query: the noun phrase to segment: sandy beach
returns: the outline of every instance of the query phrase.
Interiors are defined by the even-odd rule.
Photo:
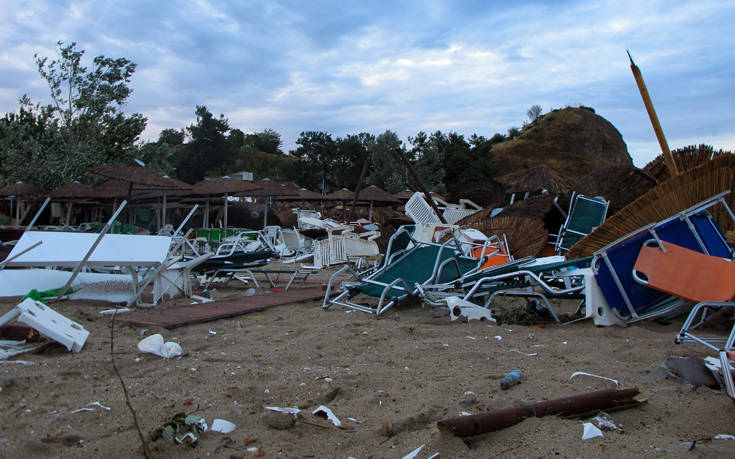
[[[709,355],[702,345],[673,343],[682,319],[666,324],[647,322],[625,328],[597,328],[587,320],[565,325],[530,326],[454,321],[418,304],[395,307],[380,317],[335,307],[323,311],[320,300],[277,306],[261,312],[168,330],[116,324],[114,332],[115,357],[142,429],[146,435],[179,412],[203,416],[209,425],[218,417],[237,425],[229,435],[210,431],[201,435],[195,448],[160,440],[149,443],[155,457],[272,457],[399,458],[424,445],[416,457],[424,459],[440,452],[441,457],[726,457],[735,452],[735,441],[714,439],[717,434],[735,434],[735,406],[725,392],[704,387],[693,388],[678,380],[644,378],[671,355],[703,357]],[[140,457],[143,451],[110,359],[110,317],[98,313],[111,307],[108,303],[64,301],[51,306],[91,331],[83,350],[76,355],[57,345],[49,345],[39,352],[15,357],[33,365],[0,364],[1,397],[5,420],[0,426],[0,457]],[[615,387],[612,381],[585,376],[569,377],[578,370],[618,380],[620,388],[638,387],[646,405],[609,414],[619,430],[603,432],[605,437],[582,441],[583,420],[552,417],[528,419],[510,428],[462,440],[437,429],[437,421],[465,413],[478,413]],[[185,355],[168,360],[136,350],[138,341],[155,333],[180,344]],[[213,298],[245,297],[245,287],[235,281],[214,291]],[[522,371],[522,383],[501,391],[500,378],[514,368]],[[325,404],[343,424],[341,429],[311,412]],[[302,411],[298,418],[265,410],[264,406],[297,407]],[[159,309],[191,304],[191,298],[166,301]],[[14,300],[0,303],[0,314],[14,307]],[[324,270],[316,281],[323,282],[332,270]],[[512,305],[501,297],[496,305]],[[94,411],[72,412],[85,407]]]

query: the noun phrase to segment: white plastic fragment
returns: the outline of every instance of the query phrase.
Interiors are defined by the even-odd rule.
[[[128,312],[132,309],[128,308],[119,308],[115,309],[109,309],[100,311],[99,314],[104,315],[112,315],[118,313]]]
[[[501,341],[502,340],[502,336],[498,335],[495,335],[494,338],[499,341]]]
[[[583,435],[582,440],[586,440],[599,437],[603,437],[603,432],[591,423],[584,423],[583,426],[584,430],[583,431]]]
[[[217,332],[211,329],[208,330],[209,334],[214,335],[218,334],[217,333]]]
[[[229,421],[222,419],[217,418],[213,420],[211,428],[212,431],[221,433],[226,434],[230,433],[235,430],[236,426],[235,424]]]
[[[610,378],[593,374],[585,372],[578,371],[574,373],[570,376],[570,380],[576,377],[577,376],[588,376],[610,381],[614,383],[615,385],[619,385],[619,383],[617,380]]]
[[[95,402],[91,402],[85,407],[74,410],[71,411],[72,414],[82,412],[92,412],[96,411],[94,407],[98,407],[103,409],[107,411],[111,411],[111,408],[103,405],[100,402],[96,401]]]
[[[602,416],[596,416],[596,417],[592,419],[597,422],[598,426],[601,430],[617,430],[618,428],[616,424],[610,420]]]
[[[402,459],[413,459],[417,457],[417,456],[424,447],[426,445],[421,445],[416,449],[404,456],[403,457]]]
[[[191,295],[191,298],[197,300],[202,303],[207,303],[212,302],[215,300],[197,295]]]
[[[521,351],[517,349],[513,349],[508,352],[514,352],[527,356],[536,356],[539,354],[537,353],[526,353]]]
[[[718,434],[713,438],[716,440],[735,440],[735,436],[727,434]]]
[[[292,414],[294,417],[299,414],[301,410],[296,407],[285,407],[269,406],[265,406],[264,408],[271,411],[279,412],[288,414]]]
[[[179,344],[174,342],[164,342],[163,336],[160,334],[154,334],[140,341],[137,346],[139,351],[145,353],[150,353],[158,356],[167,359],[182,355],[183,351]]]
[[[476,340],[476,337],[467,335],[466,338],[472,340]]]
[[[29,366],[34,364],[35,363],[31,361],[19,360],[2,360],[1,359],[0,364],[17,364],[25,366]]]
[[[455,296],[446,297],[446,301],[450,314],[450,318],[453,322],[460,316],[466,317],[468,322],[471,320],[486,320],[495,323],[496,321],[491,315],[490,310]]]
[[[36,330],[41,334],[61,344],[70,351],[80,352],[89,336],[89,332],[79,324],[58,313],[43,303],[27,298],[0,317],[0,327],[14,320],[24,324]]]
[[[112,408],[102,405],[100,402],[96,401],[88,404],[88,406],[97,406],[104,409],[105,410],[110,411],[111,409]]]
[[[318,406],[312,413],[314,415],[321,415],[325,417],[330,421],[337,427],[342,427],[341,421],[334,414],[329,408],[323,405]]]
[[[85,408],[81,408],[74,410],[72,410],[71,413],[73,414],[81,412],[93,412],[96,410],[93,408],[83,407]]]

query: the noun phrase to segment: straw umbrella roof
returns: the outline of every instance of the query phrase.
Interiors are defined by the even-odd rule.
[[[415,192],[408,189],[404,190],[393,194],[393,196],[401,201],[405,202],[409,200],[414,193]]]
[[[363,201],[373,201],[391,203],[398,203],[401,201],[399,199],[382,189],[374,185],[369,186],[360,190],[358,194],[358,200]]]
[[[131,183],[120,180],[114,179],[108,179],[91,189],[92,193],[91,198],[97,199],[127,198],[130,185]],[[133,193],[138,193],[140,192],[139,188],[133,185]]]
[[[329,194],[324,198],[327,200],[334,200],[349,201],[354,199],[354,192],[351,191],[343,187],[342,189]]]
[[[203,180],[195,184],[191,190],[191,194],[200,196],[233,194],[252,191],[257,189],[260,187],[251,181],[242,180],[237,178],[224,177],[210,180]]]
[[[291,182],[285,183],[282,185],[297,192],[299,195],[289,196],[281,196],[275,199],[281,201],[318,201],[323,200],[326,198],[320,194],[305,188],[301,188],[297,185]]]
[[[524,192],[533,192],[546,190],[555,195],[565,194],[572,188],[572,184],[564,176],[542,164],[526,169],[521,169],[496,178],[497,181],[508,187],[507,191],[511,193]]]
[[[108,178],[152,188],[175,189],[179,188],[175,182],[142,165],[140,161],[133,161],[129,163],[121,163],[94,167],[89,170],[93,173]]]
[[[68,200],[83,199],[92,198],[94,195],[94,191],[92,188],[77,181],[73,181],[75,182],[67,183],[51,191],[49,195],[52,199],[59,200],[59,199]]]
[[[34,185],[19,181],[15,183],[8,185],[4,187],[0,188],[0,196],[3,197],[15,196],[16,197],[33,197],[38,196],[42,194],[42,190]]]
[[[655,179],[644,172],[631,165],[627,166],[612,166],[598,169],[580,179],[573,188],[577,193],[589,196],[601,196],[610,201],[610,207],[608,211],[608,216],[612,216],[616,212],[645,193],[656,185]]]
[[[257,188],[250,191],[246,191],[240,194],[245,196],[264,197],[291,197],[298,196],[299,192],[292,187],[266,178],[261,180],[254,180],[250,182],[257,186]]]

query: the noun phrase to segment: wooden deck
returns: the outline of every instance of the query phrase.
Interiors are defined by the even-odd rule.
[[[226,300],[157,310],[140,311],[121,313],[117,315],[115,321],[141,326],[158,326],[170,329],[190,324],[210,321],[242,315],[267,309],[271,307],[309,300],[322,299],[326,293],[321,286],[304,288],[292,288],[288,290]]]

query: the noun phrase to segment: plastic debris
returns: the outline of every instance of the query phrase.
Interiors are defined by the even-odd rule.
[[[422,445],[420,446],[403,457],[402,459],[413,459],[417,457],[417,456],[424,447],[426,445]]]
[[[235,424],[229,421],[222,419],[217,418],[213,420],[211,428],[212,431],[221,433],[226,434],[230,433],[235,430],[236,426]]]
[[[279,412],[283,413],[292,414],[294,417],[299,414],[301,410],[299,408],[295,407],[285,407],[269,406],[265,406],[264,408],[271,411]]]
[[[140,341],[137,346],[139,351],[145,353],[149,353],[168,359],[182,355],[183,353],[182,349],[178,343],[172,342],[164,342],[163,336],[160,334],[154,334]]]
[[[588,376],[613,382],[615,385],[619,385],[619,383],[617,380],[610,378],[593,374],[585,372],[578,371],[574,373],[570,376],[570,380],[578,376]]]
[[[100,311],[99,314],[104,315],[113,315],[119,313],[128,312],[132,310],[129,308],[118,308],[116,309],[109,309]]]
[[[516,369],[511,371],[502,378],[500,385],[501,385],[501,389],[505,390],[509,388],[514,385],[521,383],[521,371]]]
[[[496,321],[491,315],[490,310],[455,296],[446,297],[446,301],[450,314],[450,319],[454,321],[461,316],[466,317],[468,322],[471,320],[486,320],[495,323]]]
[[[312,413],[314,415],[326,418],[331,422],[337,427],[342,427],[341,421],[334,414],[329,408],[323,405],[318,406]]]
[[[593,417],[593,421],[596,421],[598,426],[602,430],[618,430],[618,427],[607,414],[603,412],[594,418]]]
[[[584,423],[583,426],[584,429],[582,439],[585,440],[591,439],[599,437],[603,437],[603,432],[591,423]]]
[[[95,401],[96,402],[91,402],[85,407],[73,410],[70,412],[73,414],[81,412],[92,412],[96,411],[94,407],[98,407],[103,409],[107,411],[111,411],[111,408],[103,405],[99,402]]]
[[[735,436],[727,434],[718,434],[713,438],[716,440],[735,440]]]
[[[537,353],[526,353],[521,351],[517,349],[513,349],[508,352],[515,352],[521,354],[525,356],[536,356],[539,354]]]

